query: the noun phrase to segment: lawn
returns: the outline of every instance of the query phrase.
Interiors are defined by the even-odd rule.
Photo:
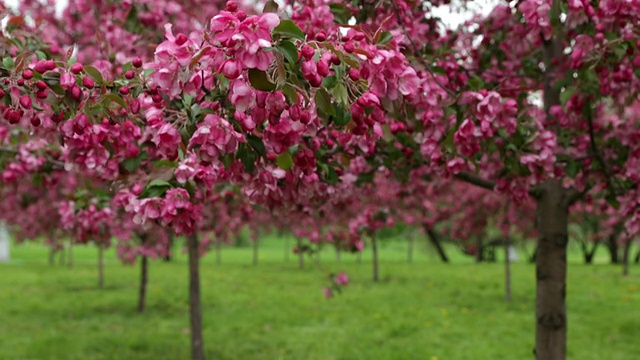
[[[331,251],[324,251],[319,262],[307,259],[306,268],[300,271],[293,256],[285,262],[282,242],[271,239],[261,245],[259,265],[251,265],[251,249],[230,247],[222,250],[223,265],[216,265],[214,253],[204,257],[202,267],[205,347],[209,359],[474,359],[533,359],[534,331],[534,266],[522,263],[513,264],[513,301],[506,304],[503,292],[504,265],[499,263],[476,265],[470,258],[454,257],[454,264],[444,265],[419,246],[412,264],[407,264],[405,245],[398,243],[383,244],[381,250],[381,283],[372,283],[369,252],[358,262],[356,256],[343,254],[340,264]],[[106,256],[106,288],[97,288],[97,249],[77,246],[74,251],[74,268],[47,265],[47,249],[37,243],[12,247],[12,262],[0,265],[0,359],[187,359],[189,350],[186,254],[180,254],[170,263],[155,261],[151,263],[147,313],[139,314],[135,311],[139,268],[120,264],[112,251]],[[640,330],[640,268],[632,265],[630,277],[622,278],[620,268],[604,264],[605,253],[598,264],[589,266],[580,264],[579,254],[573,253],[570,261],[568,294],[569,328],[569,359],[637,359]],[[342,294],[327,301],[321,294],[328,272],[346,270],[352,281]]]

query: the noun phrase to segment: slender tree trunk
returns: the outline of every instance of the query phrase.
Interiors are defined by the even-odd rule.
[[[60,250],[60,256],[58,262],[60,266],[64,266],[66,258],[66,250],[63,243],[62,247]]]
[[[104,286],[104,249],[103,247],[100,243],[98,246],[98,284],[99,288],[103,288]]]
[[[258,255],[259,245],[259,241],[257,238],[253,243],[253,260],[252,262],[255,267],[258,263]]]
[[[168,239],[166,252],[166,256],[164,257],[164,261],[166,262],[170,262],[172,258],[172,252],[174,241],[174,235],[171,233],[168,234]]]
[[[623,257],[623,276],[628,276],[629,272],[629,264],[630,250],[632,242],[630,238],[626,243],[624,248]]]
[[[612,234],[608,237],[607,242],[607,247],[609,251],[610,255],[611,263],[613,264],[617,264],[620,262],[619,255],[617,240],[617,234]]]
[[[68,251],[68,256],[67,267],[69,268],[73,268],[73,241],[71,240],[69,240]]]
[[[217,265],[221,265],[222,260],[221,257],[222,246],[222,242],[220,238],[217,238],[216,241],[216,263]]]
[[[372,253],[373,261],[373,281],[378,283],[379,279],[379,267],[378,250],[376,237],[375,233],[371,235],[372,249],[373,255]]]
[[[442,262],[446,263],[450,262],[446,254],[443,246],[438,235],[433,228],[428,226],[429,225],[424,225],[424,228],[428,236],[429,242],[433,245],[437,252]]]
[[[599,241],[596,241],[593,246],[585,255],[585,263],[591,265],[589,264],[593,264],[593,262],[595,255],[597,249],[599,245]]]
[[[568,226],[568,205],[566,201],[567,191],[563,188],[561,183],[555,180],[549,180],[541,185],[539,197],[537,199],[537,208],[538,244],[536,260],[536,278],[537,282],[536,295],[536,354],[538,360],[564,360],[566,355],[567,317],[565,302],[566,289]]]
[[[199,241],[197,233],[188,236],[187,241],[189,260],[189,292],[190,312],[191,334],[191,348],[192,360],[205,360],[202,327],[202,314],[200,288],[199,259],[200,261],[199,248]]]
[[[148,278],[148,256],[142,256],[141,261],[141,267],[140,286],[139,291],[138,306],[137,310],[141,313],[145,310],[147,290]]]
[[[407,262],[411,264],[413,262],[414,244],[414,233],[412,230],[409,234],[408,239],[407,258]]]
[[[288,236],[284,238],[284,257],[285,261],[289,262],[290,252],[290,243],[289,245],[290,240],[289,236]]]
[[[504,238],[505,260],[505,298],[506,302],[511,302],[511,265],[509,249],[511,245],[510,237],[508,236]]]
[[[296,238],[298,253],[298,261],[299,269],[304,269],[304,254],[302,250],[302,241],[300,238]]]
[[[538,249],[537,244],[536,246],[533,253],[531,255],[528,260],[530,264],[531,263],[536,263],[537,259]]]
[[[55,255],[56,251],[54,245],[52,244],[49,249],[49,258],[48,256],[49,264],[50,266],[54,266],[55,262]]]
[[[637,250],[639,251],[637,251],[635,256],[634,263],[638,264],[639,262],[640,264],[640,249]]]

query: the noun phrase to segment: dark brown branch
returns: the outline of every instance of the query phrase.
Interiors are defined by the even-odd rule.
[[[465,172],[461,172],[454,175],[455,178],[462,180],[479,187],[493,191],[495,187],[495,182],[481,177],[477,175],[471,173]]]

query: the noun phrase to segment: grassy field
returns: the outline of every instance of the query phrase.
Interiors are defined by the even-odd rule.
[[[503,263],[474,265],[470,258],[455,257],[450,265],[441,265],[433,255],[418,247],[413,264],[407,264],[405,246],[400,243],[383,244],[381,251],[381,283],[373,283],[368,253],[358,262],[354,255],[343,255],[339,264],[331,251],[323,252],[319,263],[308,259],[306,269],[300,271],[293,256],[285,262],[282,241],[270,240],[261,245],[259,265],[251,265],[251,248],[224,248],[222,265],[215,265],[215,254],[205,256],[202,267],[205,345],[208,359],[474,359],[533,359],[534,327],[534,267],[521,263],[513,265],[513,299],[511,303],[504,302]],[[172,263],[151,262],[147,313],[138,314],[135,309],[139,268],[120,265],[112,251],[106,257],[106,288],[97,288],[96,249],[76,246],[74,269],[47,265],[47,250],[38,243],[12,247],[12,262],[0,265],[0,359],[14,360],[23,359],[187,359],[189,351],[186,254],[179,254]],[[639,355],[637,340],[640,336],[640,268],[632,266],[630,277],[623,278],[619,267],[602,264],[588,266],[580,264],[579,254],[573,254],[570,261],[568,295],[570,359],[637,359]],[[327,300],[321,295],[327,273],[346,270],[352,281],[343,294]],[[603,250],[599,263],[606,259]]]

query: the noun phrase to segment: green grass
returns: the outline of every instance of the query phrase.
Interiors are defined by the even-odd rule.
[[[251,248],[224,248],[222,265],[216,265],[214,253],[205,257],[202,265],[205,347],[209,359],[474,359],[533,359],[534,331],[534,267],[520,263],[513,266],[513,301],[506,304],[503,298],[503,263],[474,265],[469,257],[454,256],[454,264],[441,265],[435,256],[418,247],[413,264],[407,264],[405,247],[400,243],[383,244],[381,251],[381,283],[372,283],[368,252],[359,264],[354,255],[343,254],[339,264],[331,251],[323,252],[320,264],[307,259],[307,269],[299,270],[294,256],[285,262],[282,241],[269,240],[260,248],[260,264],[251,266]],[[0,265],[0,359],[187,359],[189,351],[186,254],[180,253],[173,263],[151,262],[148,312],[139,315],[135,310],[139,268],[121,265],[109,251],[106,261],[106,289],[97,289],[96,249],[88,247],[75,247],[75,268],[47,265],[47,250],[38,243],[12,247],[12,263]],[[580,264],[579,255],[572,253],[568,288],[569,338],[569,359],[635,359],[638,354],[637,340],[640,335],[640,317],[636,316],[640,302],[640,268],[632,266],[630,277],[622,278],[620,268],[604,264],[589,266]],[[327,300],[321,295],[327,272],[347,270],[352,282],[343,294]],[[602,248],[600,262],[607,258]]]

